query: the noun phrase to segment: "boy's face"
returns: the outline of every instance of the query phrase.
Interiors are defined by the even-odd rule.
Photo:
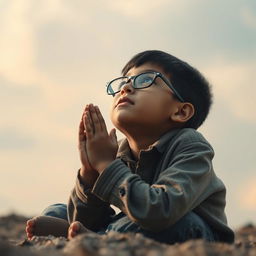
[[[113,123],[119,130],[124,131],[135,127],[145,128],[145,132],[149,132],[154,130],[158,130],[161,132],[165,132],[172,128],[172,115],[177,111],[177,107],[180,102],[175,98],[171,90],[160,77],[157,77],[154,83],[150,87],[142,89],[135,89],[131,86],[132,80],[123,86],[121,91],[114,96],[114,98],[111,110],[111,119]],[[125,76],[134,76],[149,71],[154,71],[159,72],[168,78],[168,76],[161,67],[150,63],[146,63],[138,67],[132,67]]]

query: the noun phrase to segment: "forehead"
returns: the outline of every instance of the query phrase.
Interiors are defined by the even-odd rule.
[[[137,67],[133,67],[124,75],[129,76],[134,76],[144,72],[150,71],[154,71],[159,72],[165,76],[169,77],[168,76],[168,74],[166,74],[164,70],[159,65],[148,63],[144,63],[146,64],[143,64]]]

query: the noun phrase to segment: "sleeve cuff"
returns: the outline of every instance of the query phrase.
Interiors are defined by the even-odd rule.
[[[134,175],[121,159],[116,159],[103,171],[96,181],[91,191],[92,193],[100,198],[104,201],[108,202],[115,205],[119,205],[115,201],[117,200],[115,199],[121,200],[122,195],[123,191],[123,187],[119,185],[121,185],[129,177]]]
[[[93,194],[92,195],[91,189],[92,191],[92,186],[82,183],[80,175],[78,170],[78,174],[76,179],[75,190],[78,199],[84,203],[89,204],[95,206],[101,206],[106,203],[104,202],[99,198]]]

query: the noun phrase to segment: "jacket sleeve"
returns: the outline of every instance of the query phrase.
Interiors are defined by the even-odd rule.
[[[72,191],[69,199],[68,206],[68,219],[70,224],[74,221],[79,221],[87,228],[91,230],[96,232],[100,230],[105,228],[111,221],[111,217],[115,214],[115,211],[111,208],[109,203],[103,201],[96,196],[91,193],[91,187],[82,183],[78,174],[76,181],[75,187]]]
[[[184,215],[200,204],[215,189],[211,182],[213,174],[212,165],[211,161],[214,154],[213,150],[209,144],[201,142],[189,143],[176,148],[175,157],[170,157],[166,169],[162,170],[154,184],[150,185],[145,182],[137,175],[132,173],[130,169],[118,158],[110,164],[99,177],[91,192],[103,200],[114,205],[126,213],[131,220],[139,224],[142,228],[153,231],[160,231],[173,224]]]

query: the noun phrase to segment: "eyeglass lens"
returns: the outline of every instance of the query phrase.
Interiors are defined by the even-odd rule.
[[[122,87],[126,84],[131,80],[132,80],[133,86],[135,88],[144,88],[150,86],[153,82],[156,76],[156,74],[152,73],[144,73],[136,76],[130,77],[123,77],[113,80],[109,86],[108,91],[110,93],[115,93],[120,91]]]

